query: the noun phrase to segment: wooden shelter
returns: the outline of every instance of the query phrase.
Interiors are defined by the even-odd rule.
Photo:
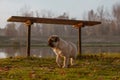
[[[81,28],[87,26],[93,26],[99,24],[101,24],[101,22],[95,21],[91,21],[77,20],[72,20],[64,19],[50,18],[45,18],[31,17],[27,17],[17,16],[13,16],[11,17],[6,21],[11,22],[21,22],[25,23],[28,27],[28,36],[27,40],[28,38],[27,43],[27,55],[29,58],[30,54],[30,49],[31,41],[30,43],[31,39],[31,25],[34,23],[39,23],[52,24],[56,24],[69,25],[73,25],[74,27],[79,29],[79,47],[78,52],[80,53],[80,57],[82,52],[81,49]]]

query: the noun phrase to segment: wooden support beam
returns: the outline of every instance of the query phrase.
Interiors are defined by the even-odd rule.
[[[82,31],[81,30],[83,26],[84,28],[84,24],[82,23],[80,23],[72,26],[75,28],[78,28],[78,51],[80,58],[82,55]]]
[[[79,27],[78,31],[79,29],[78,41],[79,41],[78,44],[78,52],[81,58],[82,52],[82,45],[81,47],[82,43],[81,32],[81,27]]]
[[[28,27],[27,30],[28,28],[27,33],[27,50],[26,48],[27,52],[26,50],[27,54],[27,57],[30,57],[31,43],[31,25],[34,23],[29,20],[28,19],[25,23],[25,25]]]
[[[73,20],[63,19],[49,18],[45,18],[31,17],[27,17],[17,16],[13,16],[11,17],[6,21],[13,22],[26,22],[28,20],[32,21],[34,23],[39,23],[52,24],[56,24],[69,25],[75,25],[83,23],[82,24],[84,23],[85,26],[93,26],[101,23],[102,22],[95,21],[91,21],[77,20]]]

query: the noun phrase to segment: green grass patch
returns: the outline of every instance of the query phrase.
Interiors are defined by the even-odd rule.
[[[87,55],[84,55],[79,59],[76,60],[76,65],[69,68],[59,68],[56,63],[55,60],[55,58],[37,58],[33,57],[27,58],[20,57],[12,58],[0,59],[0,80],[120,80],[120,54],[117,54],[117,56],[111,57],[110,54],[108,57],[99,55],[92,55],[85,54]]]

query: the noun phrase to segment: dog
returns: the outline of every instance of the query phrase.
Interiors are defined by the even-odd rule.
[[[48,40],[48,44],[52,49],[53,51],[56,55],[56,63],[57,63],[59,67],[67,68],[71,65],[74,65],[74,62],[77,56],[77,49],[76,45],[71,42],[66,41],[56,35],[53,35],[49,37]],[[63,64],[62,65],[62,60],[63,60]],[[62,58],[63,56],[63,59]]]

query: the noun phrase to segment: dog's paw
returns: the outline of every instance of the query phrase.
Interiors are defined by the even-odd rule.
[[[69,65],[65,65],[61,68],[69,68],[71,66]]]
[[[62,68],[62,65],[59,64],[58,67]]]
[[[69,68],[67,66],[63,66],[62,68]]]

